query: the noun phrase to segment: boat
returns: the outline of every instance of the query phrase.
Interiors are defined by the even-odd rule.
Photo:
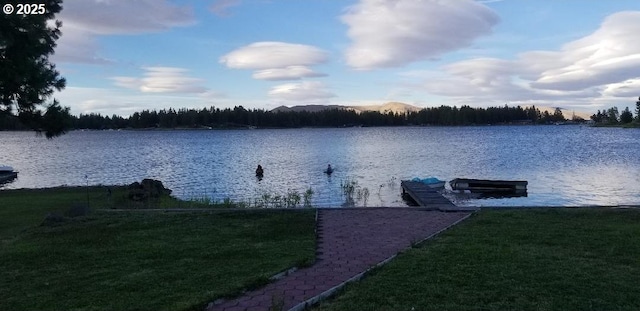
[[[8,182],[16,178],[18,173],[13,168],[9,166],[0,166],[0,183],[3,183]]]
[[[443,189],[445,186],[446,181],[440,180],[438,178],[434,177],[430,177],[422,179],[417,177],[410,180],[414,182],[419,182],[424,184],[428,186],[429,188],[438,189]]]
[[[526,192],[528,183],[527,181],[490,180],[470,179],[461,178],[457,178],[450,181],[450,185],[453,190],[465,190],[477,193],[513,193]]]

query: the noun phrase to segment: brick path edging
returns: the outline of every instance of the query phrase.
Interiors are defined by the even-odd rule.
[[[207,305],[206,311],[265,311],[274,309],[300,311],[335,294],[348,284],[361,279],[375,269],[394,259],[398,253],[405,252],[417,243],[422,242],[435,236],[468,218],[472,214],[467,212],[454,212],[432,211],[420,208],[351,208],[347,209],[316,209],[316,261],[312,266],[299,269],[287,274],[284,278],[270,283],[261,288],[245,292],[239,297],[224,301],[219,300]]]
[[[303,302],[287,310],[290,311],[302,311],[309,307],[314,305],[331,297],[350,283],[358,281],[362,279],[373,270],[383,266],[391,261],[400,254],[412,248],[410,247],[389,257],[364,271],[354,276],[340,284],[314,297],[310,298]],[[436,236],[470,217],[473,214],[471,213],[442,229],[421,240],[416,242],[417,245]]]

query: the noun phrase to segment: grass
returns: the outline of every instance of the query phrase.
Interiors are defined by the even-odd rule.
[[[73,206],[88,206],[95,210],[103,209],[124,208],[138,209],[145,208],[190,208],[213,207],[227,207],[223,205],[215,205],[194,201],[182,201],[170,196],[164,196],[144,202],[134,202],[126,199],[127,193],[126,186],[92,186],[88,187],[61,187],[41,189],[0,190],[0,240],[16,234],[26,228],[39,224],[48,213],[56,213],[62,215]]]
[[[107,187],[59,187],[61,188],[35,189],[5,190],[0,191],[0,240],[12,237],[27,228],[38,225],[49,212],[62,214],[67,210],[74,205],[87,205],[87,194],[88,194],[90,207],[95,208],[112,208],[115,204],[107,198]]]
[[[402,254],[389,264],[377,270],[361,282],[347,287],[344,293],[333,300],[318,307],[319,310],[640,310],[640,242],[640,210],[578,209],[530,210],[483,210],[456,227],[406,253]]]
[[[48,227],[39,225],[47,212],[63,212],[71,206],[86,202],[87,188],[63,188],[39,190],[0,190],[0,310],[201,310],[205,304],[221,297],[236,295],[243,289],[258,286],[267,282],[269,276],[293,266],[308,265],[314,260],[315,239],[314,234],[314,210],[275,211],[251,210],[235,212],[116,212],[105,210],[114,207],[116,203],[108,201],[105,188],[93,187],[89,189],[90,205],[94,210],[90,215],[71,219],[59,225]]]

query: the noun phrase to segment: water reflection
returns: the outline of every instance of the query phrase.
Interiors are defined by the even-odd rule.
[[[10,165],[20,172],[18,179],[2,188],[45,187],[62,185],[105,184],[126,184],[146,178],[160,179],[181,198],[207,197],[220,201],[226,198],[249,201],[267,194],[303,193],[310,188],[314,190],[313,205],[339,207],[347,201],[340,185],[355,180],[360,188],[368,190],[367,206],[404,206],[399,185],[400,180],[432,176],[445,180],[462,178],[529,180],[527,196],[506,198],[455,198],[457,205],[586,205],[639,204],[640,197],[640,136],[637,130],[542,126],[497,127],[375,128],[200,131],[129,131],[73,132],[53,140],[40,139],[31,133],[0,132],[0,164]],[[255,168],[259,163],[265,170],[261,181],[255,177]],[[322,173],[330,162],[335,170],[331,176]]]

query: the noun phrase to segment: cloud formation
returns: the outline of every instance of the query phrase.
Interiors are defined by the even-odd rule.
[[[221,57],[219,61],[223,64],[230,68],[255,70],[252,78],[263,80],[294,80],[309,77],[321,77],[326,75],[312,70],[309,66],[317,65],[326,62],[328,58],[328,54],[324,51],[313,46],[280,42],[256,42],[233,51]]]
[[[640,90],[640,42],[636,39],[640,29],[640,12],[620,12],[607,17],[598,29],[594,33],[566,44],[556,51],[531,51],[520,54],[516,59],[508,60],[493,58],[479,58],[462,61],[444,66],[441,71],[428,72],[423,78],[427,81],[424,86],[429,93],[458,98],[464,100],[481,100],[485,101],[525,103],[546,102],[589,105],[595,102],[623,97],[636,96]]]
[[[611,97],[617,97],[630,98],[628,97],[636,98],[640,93],[640,78],[631,79],[618,83],[613,83],[606,86],[603,91],[603,95]]]
[[[348,65],[356,69],[365,70],[388,67],[395,67],[440,56],[445,53],[470,46],[475,38],[491,33],[492,27],[498,23],[499,19],[496,13],[482,4],[471,0],[446,1],[432,0],[360,0],[358,4],[349,7],[341,20],[349,26],[348,35],[352,42],[346,51],[346,60]]]
[[[129,77],[113,77],[112,79],[117,86],[140,91],[146,93],[204,93],[208,91],[207,87],[201,86],[204,80],[187,76],[188,70],[182,68],[168,67],[144,67],[145,72],[143,78]]]
[[[165,0],[139,0],[135,1],[123,0],[84,0],[67,2],[60,16],[65,27],[78,28],[90,33],[103,35],[118,34],[137,34],[164,31],[173,27],[191,25],[196,21],[191,8],[184,6],[176,6]]]
[[[131,35],[164,31],[174,27],[188,26],[195,23],[195,15],[190,7],[173,5],[166,0],[140,0],[136,1],[120,0],[84,0],[65,2],[64,9],[60,14],[59,19],[63,22],[62,35],[58,42],[55,56],[56,60],[67,62],[94,63],[104,63],[106,59],[99,55],[99,50],[95,37],[102,35]]]
[[[608,16],[598,30],[590,35],[564,45],[560,51],[543,55],[539,53],[531,55],[523,54],[523,61],[528,64],[533,63],[542,59],[543,63],[553,65],[539,74],[538,79],[532,83],[533,87],[541,89],[564,90],[579,90],[638,77],[640,66],[640,42],[637,37],[640,32],[640,12],[621,12]]]
[[[78,29],[68,28],[63,25],[63,34],[58,41],[58,45],[55,49],[55,53],[52,58],[57,62],[96,64],[105,64],[112,63],[112,60],[100,55],[99,50],[99,46],[94,36],[84,31]]]
[[[280,68],[264,69],[255,71],[252,77],[259,80],[271,80],[275,81],[284,80],[297,80],[302,78],[321,77],[327,76],[325,74],[314,71],[308,67],[304,66],[286,66],[288,67]]]
[[[312,46],[306,45],[281,42],[256,42],[233,51],[221,57],[220,62],[230,68],[239,69],[261,70],[279,68],[284,68],[292,66],[308,66],[320,64],[326,62],[328,58],[327,53],[322,50]]]
[[[139,112],[143,110],[155,110],[173,108],[190,108],[199,109],[226,102],[226,100],[209,92],[194,94],[154,93],[141,93],[135,92],[122,88],[95,88],[75,87],[71,86],[66,88],[54,96],[71,109],[71,113],[75,115],[79,114],[98,113],[105,115],[110,115],[114,114],[122,116],[129,116],[135,112]],[[225,106],[232,107],[241,103],[232,103]]]
[[[301,102],[315,102],[325,100],[336,96],[329,91],[328,91],[324,83],[315,81],[305,81],[298,83],[289,83],[276,86],[269,91],[269,96],[274,99]]]
[[[209,8],[213,13],[219,16],[226,16],[229,14],[228,12],[230,8],[240,5],[243,2],[240,0],[215,0],[211,6]]]

